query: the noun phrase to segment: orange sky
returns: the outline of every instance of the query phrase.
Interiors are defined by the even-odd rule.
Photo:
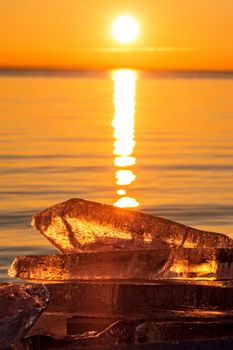
[[[123,67],[180,70],[233,70],[233,0],[142,0],[8,0],[0,2],[0,66],[15,67],[56,67],[79,68],[98,68]],[[127,13],[136,17],[140,24],[140,37],[132,44],[123,45],[115,42],[111,34],[111,25],[115,18],[123,13]]]

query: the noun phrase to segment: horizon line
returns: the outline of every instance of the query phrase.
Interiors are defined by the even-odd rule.
[[[60,67],[52,66],[0,66],[0,73],[3,72],[49,72],[53,73],[57,72],[72,73],[78,72],[76,73],[83,72],[107,72],[115,70],[131,70],[144,72],[165,73],[204,73],[215,74],[213,73],[220,74],[233,74],[233,69],[215,69],[217,70],[209,69],[168,69],[164,69],[153,67],[154,68],[148,67],[149,68],[139,67],[137,68],[133,67],[121,66],[117,67],[113,66],[105,67],[78,67],[58,66]]]

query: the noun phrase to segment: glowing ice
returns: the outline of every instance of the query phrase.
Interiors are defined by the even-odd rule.
[[[86,281],[90,280],[101,281],[119,280],[126,281],[153,281],[165,279],[174,279],[231,280],[233,279],[233,249],[213,248],[170,248],[168,249],[157,249],[141,251],[126,251],[87,253],[62,254],[47,256],[20,256],[15,259],[9,270],[10,276],[28,280],[47,281]]]
[[[38,229],[51,243],[64,253],[102,251],[147,249],[171,247],[196,248],[203,247],[233,247],[233,240],[222,234],[202,231],[174,222],[165,219],[126,209],[79,199],[71,199],[67,201],[53,206],[37,214],[33,218],[32,225]]]

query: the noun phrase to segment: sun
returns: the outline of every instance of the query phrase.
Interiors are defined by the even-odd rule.
[[[137,39],[137,38],[139,34],[139,26],[137,21],[133,16],[127,15],[121,15],[121,16],[117,18],[114,22],[112,26],[112,34],[113,36],[118,42],[123,43],[130,43]]]

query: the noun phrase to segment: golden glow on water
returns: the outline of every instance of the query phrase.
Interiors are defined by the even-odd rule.
[[[119,207],[124,208],[128,207],[129,208],[137,207],[139,204],[135,198],[124,196],[126,197],[122,197],[117,200],[114,204],[115,206]]]
[[[114,143],[114,154],[116,155],[129,156],[133,152],[135,144],[135,141],[131,139],[130,139],[130,135],[129,138],[129,139],[125,139],[121,136],[119,136],[120,138],[116,141]]]
[[[114,89],[114,103],[115,111],[112,123],[114,130],[113,136],[115,140],[113,154],[116,155],[114,162],[115,166],[118,168],[116,172],[116,185],[128,186],[135,181],[137,175],[129,168],[136,164],[136,158],[132,156],[136,142],[134,138],[134,126],[135,104],[135,88],[137,77],[136,72],[131,70],[118,70],[113,73]],[[124,197],[117,199],[114,205],[120,207],[137,207],[139,204],[136,199],[127,195],[127,189],[117,189],[117,194]],[[128,168],[126,169],[119,169],[121,168]]]
[[[119,185],[128,185],[132,183],[135,180],[136,176],[131,170],[118,170],[116,173],[116,184]]]
[[[125,167],[134,165],[136,162],[136,161],[135,157],[123,156],[119,157],[116,157],[114,161],[115,166],[121,167]]]
[[[126,191],[122,189],[120,189],[115,192],[119,195],[125,195],[126,193]]]

